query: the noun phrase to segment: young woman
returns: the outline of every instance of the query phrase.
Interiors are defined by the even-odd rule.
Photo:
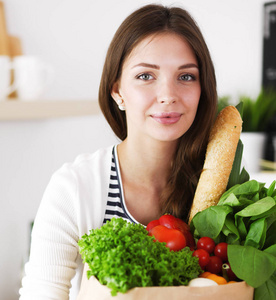
[[[36,218],[33,230],[30,260],[26,266],[26,273],[21,291],[21,300],[30,299],[68,299],[72,279],[76,273],[82,274],[82,264],[78,251],[77,241],[91,229],[100,227],[108,220],[115,216],[145,225],[165,213],[170,213],[187,221],[195,190],[203,164],[209,132],[215,118],[217,101],[215,73],[208,49],[200,31],[193,19],[185,10],[175,7],[169,8],[158,5],[147,5],[132,13],[122,24],[117,31],[110,45],[103,70],[99,93],[99,102],[103,113],[116,135],[121,139],[121,143],[88,155],[79,155],[72,164],[66,164],[54,174],[46,190]],[[76,279],[73,283],[78,291],[79,284]]]

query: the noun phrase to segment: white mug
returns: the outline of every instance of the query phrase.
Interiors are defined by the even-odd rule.
[[[13,68],[10,57],[9,56],[1,55],[0,56],[0,100],[4,100],[8,95],[14,91],[15,91],[16,87],[15,81],[12,85],[11,82],[11,72]]]
[[[53,71],[52,67],[47,64],[43,62],[36,56],[30,56],[23,55],[15,57],[13,60],[14,75],[17,88],[16,89],[19,100],[23,100],[27,101],[36,100],[43,95],[49,85],[53,80]]]

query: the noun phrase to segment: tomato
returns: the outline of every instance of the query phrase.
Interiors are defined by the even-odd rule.
[[[186,246],[190,247],[191,250],[194,250],[195,246],[195,241],[190,229],[189,225],[179,218],[173,217],[175,216],[168,214],[166,214],[161,216],[158,220],[154,220],[149,223],[146,228],[149,233],[151,233],[152,229],[156,226],[158,225],[162,225],[170,229],[175,229],[180,231],[184,236],[186,240]]]
[[[197,245],[197,249],[202,249],[206,250],[209,254],[212,254],[214,250],[216,245],[215,244],[215,243],[213,239],[209,237],[202,237],[198,240]]]
[[[191,232],[189,231],[188,231],[184,233],[184,237],[185,235],[187,245],[190,249],[191,250],[193,251],[195,247],[195,241],[193,236]]]
[[[160,225],[166,226],[168,228],[176,229],[180,230],[184,235],[186,231],[190,231],[189,225],[185,223],[185,222],[180,219],[173,216],[174,215],[165,214],[159,218],[159,221]]]
[[[162,225],[168,228],[175,229],[179,229],[177,228],[176,227],[176,220],[175,222],[176,218],[173,215],[167,214],[163,215],[159,218],[159,222],[161,226]]]
[[[160,242],[165,242],[167,247],[171,250],[174,251],[178,251],[186,247],[186,240],[183,234],[178,230],[174,229],[170,229],[162,225],[157,225],[150,230],[152,231],[148,234],[151,236],[154,236],[155,239]]]
[[[206,266],[206,271],[210,272],[214,274],[218,274],[222,272],[222,263],[223,265],[222,259],[216,256],[210,256],[210,259],[207,265]]]
[[[199,261],[199,263],[200,267],[204,270],[206,266],[209,262],[210,260],[210,256],[208,252],[206,250],[202,249],[198,249],[193,252],[192,256],[198,257]]]
[[[150,222],[149,222],[146,228],[146,230],[150,233],[152,229],[153,228],[158,225],[160,225],[159,220],[154,220]]]
[[[227,252],[227,245],[228,247],[227,243],[223,242],[222,242],[218,244],[217,244],[214,250],[214,253],[216,256],[221,258],[223,262],[227,262],[228,261]]]

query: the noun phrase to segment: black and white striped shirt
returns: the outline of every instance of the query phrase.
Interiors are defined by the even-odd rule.
[[[125,205],[124,197],[122,188],[120,172],[118,161],[117,150],[114,146],[112,153],[112,158],[110,178],[109,189],[106,209],[103,224],[104,224],[113,217],[118,218],[122,218],[130,222],[134,223],[138,223],[130,214],[127,209]]]

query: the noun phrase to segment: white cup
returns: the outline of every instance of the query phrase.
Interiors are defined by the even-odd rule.
[[[13,66],[11,60],[9,56],[1,55],[0,56],[0,100],[4,100],[8,95],[14,91],[15,91],[16,87],[15,81],[12,85],[11,82],[11,72],[13,68]]]
[[[23,56],[18,56],[13,59],[14,75],[17,88],[16,87],[18,98],[21,100],[29,101],[36,100],[43,95],[47,88],[53,80],[53,68],[47,64],[41,61],[38,57],[22,55]]]

